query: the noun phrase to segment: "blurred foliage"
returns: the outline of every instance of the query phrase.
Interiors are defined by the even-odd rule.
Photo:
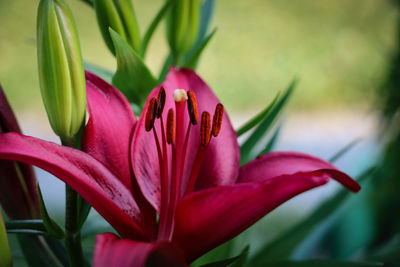
[[[227,109],[240,108],[261,108],[274,97],[277,91],[285,87],[288,80],[297,75],[301,78],[293,103],[295,107],[313,108],[317,106],[336,105],[341,103],[362,104],[369,100],[370,92],[380,84],[387,64],[386,57],[395,44],[394,36],[396,13],[389,1],[375,0],[343,0],[323,2],[308,0],[294,2],[289,0],[277,1],[250,0],[246,1],[217,1],[216,12],[213,24],[219,26],[219,30],[210,43],[199,67],[200,73],[223,100]],[[25,0],[14,1],[0,0],[0,19],[2,26],[0,30],[0,77],[14,108],[30,110],[40,104],[35,45],[35,16],[38,0],[33,1]],[[115,71],[115,61],[103,42],[97,26],[95,15],[90,6],[78,0],[69,1],[77,22],[85,62],[93,63]],[[158,73],[167,54],[167,46],[163,27],[159,27],[149,46],[150,52],[145,59],[153,73]],[[135,0],[134,5],[141,29],[145,29],[163,4],[163,0],[146,1],[142,0]]]

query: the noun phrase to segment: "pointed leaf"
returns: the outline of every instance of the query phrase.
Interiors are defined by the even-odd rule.
[[[272,151],[275,146],[276,143],[281,130],[282,124],[280,124],[277,128],[274,133],[271,137],[264,149],[260,154],[262,155],[268,153]]]
[[[316,226],[327,218],[349,197],[350,193],[346,188],[342,188],[335,195],[324,202],[310,215],[305,219],[265,246],[256,254],[251,258],[250,263],[256,263],[268,259],[286,259],[293,253],[298,246]],[[359,176],[358,182],[362,183],[371,176],[375,169],[376,168],[372,167]]]
[[[153,34],[160,22],[163,18],[172,4],[175,0],[168,0],[162,7],[158,12],[154,19],[153,19],[144,36],[142,40],[142,43],[140,49],[140,54],[144,60],[147,49],[150,40],[153,35]]]
[[[117,70],[113,78],[113,85],[123,92],[130,102],[133,102],[140,105],[143,104],[147,96],[151,90],[153,88],[157,85],[157,81],[153,76],[142,60],[137,54],[121,36],[116,32],[110,28],[110,32],[116,52],[117,62]]]
[[[239,260],[241,262],[245,261],[249,253],[249,245],[247,245],[242,251],[239,255],[231,258],[218,261],[210,263],[203,265],[200,266],[203,267],[224,267],[229,266],[234,263],[235,263],[235,266],[239,267],[244,265],[236,265],[236,264]]]
[[[43,223],[43,220],[39,219],[35,219],[33,220],[13,220],[6,222],[6,226],[7,230],[30,229],[31,230],[45,231],[46,229]]]
[[[113,72],[100,66],[98,66],[94,64],[88,62],[84,62],[84,66],[85,70],[90,72],[100,77],[106,81],[106,82],[110,83],[112,82],[112,78],[114,74]]]
[[[238,136],[240,136],[245,133],[251,129],[263,120],[269,113],[279,98],[279,92],[278,92],[273,100],[268,104],[266,108],[265,107],[262,111],[252,118],[236,131]]]
[[[172,61],[173,57],[172,53],[169,53],[165,60],[164,59],[164,63],[160,72],[158,80],[159,82],[160,83],[164,81],[168,73],[169,68],[172,64]]]
[[[47,233],[55,238],[60,239],[64,237],[64,232],[58,224],[52,219],[50,217],[47,211],[43,198],[39,185],[37,186],[38,190],[39,199],[40,203],[40,207],[41,215],[43,219],[43,223],[46,229]]]
[[[194,52],[192,56],[183,64],[183,66],[188,68],[195,69],[198,63],[200,57],[202,53],[211,39],[213,37],[217,30],[217,28],[215,28],[203,41],[199,46]]]
[[[334,163],[336,161],[350,150],[362,140],[359,138],[356,139],[352,141],[348,144],[342,148],[332,156],[329,160],[330,162]]]
[[[201,9],[201,13],[199,30],[197,44],[194,46],[200,45],[200,44],[206,35],[210,26],[214,11],[215,7],[215,0],[205,0],[202,5]]]
[[[286,91],[286,92],[280,99],[273,107],[251,135],[244,143],[241,147],[241,165],[249,161],[259,154],[262,150],[262,148],[257,148],[258,143],[264,136],[267,131],[272,125],[286,103],[294,89],[297,83],[297,79],[294,79]]]

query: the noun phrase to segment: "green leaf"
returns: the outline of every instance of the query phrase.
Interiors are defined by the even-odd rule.
[[[13,265],[12,262],[12,258],[8,242],[7,234],[6,232],[4,223],[1,211],[0,209],[0,266],[6,267],[10,267]]]
[[[253,265],[251,266],[257,266],[280,267],[322,267],[320,266],[327,267],[372,267],[383,266],[383,263],[377,262],[353,262],[349,261],[329,260],[309,260],[305,261],[281,261],[271,262],[267,261]]]
[[[7,230],[16,230],[27,229],[41,231],[45,231],[46,229],[43,223],[43,220],[39,219],[33,219],[31,220],[13,220],[6,222],[6,226]]]
[[[241,127],[236,131],[238,137],[245,133],[251,129],[263,120],[270,111],[277,101],[279,97],[279,91],[271,103],[263,110],[254,117],[247,122]]]
[[[46,266],[59,267],[67,266],[66,262],[59,259],[53,251],[51,246],[47,242],[44,236],[31,235],[26,233],[22,234],[17,235],[19,242],[21,248],[24,254],[25,258],[28,262],[30,267],[42,267]]]
[[[332,197],[322,203],[313,213],[277,238],[260,249],[251,260],[251,263],[263,262],[266,259],[286,259],[290,257],[295,250],[301,243],[316,227],[318,225],[326,219],[336,211],[352,193],[345,188],[342,188]],[[359,183],[363,183],[367,179],[371,177],[376,168],[375,167],[371,167],[360,175],[358,181]]]
[[[62,239],[64,236],[64,232],[60,226],[52,219],[50,217],[45,206],[42,195],[39,185],[37,185],[38,192],[40,204],[40,208],[42,219],[43,219],[43,223],[48,234],[58,239]]]
[[[352,141],[344,147],[342,148],[332,156],[329,160],[330,162],[334,163],[336,161],[345,154],[357,144],[362,140],[359,138],[358,138]]]
[[[78,229],[81,229],[87,218],[90,212],[91,208],[90,204],[84,199],[79,195],[77,197],[78,215],[77,213],[78,219]]]
[[[115,31],[109,28],[116,52],[117,64],[117,70],[113,78],[112,83],[127,97],[129,101],[137,104],[142,105],[150,91],[157,85],[157,81],[153,76],[142,60],[132,48]]]
[[[261,155],[268,153],[272,151],[276,143],[281,130],[282,124],[280,124],[277,128],[274,133],[271,137],[264,149],[260,154]]]
[[[238,261],[242,261],[244,262],[246,260],[249,253],[249,245],[247,245],[242,251],[239,255],[231,258],[218,261],[206,264],[201,266],[202,267],[223,267],[228,266]],[[239,267],[241,265],[237,266]]]
[[[80,0],[83,2],[87,4],[92,7],[94,6],[93,0]]]
[[[158,80],[159,82],[160,83],[164,81],[168,72],[169,68],[172,64],[173,56],[171,52],[166,58],[164,62],[163,66],[160,72]]]
[[[199,46],[202,42],[208,31],[213,16],[215,4],[215,0],[205,0],[201,8],[200,23],[198,37],[197,43],[196,43],[195,47]]]
[[[286,91],[286,92],[272,108],[268,112],[265,117],[250,136],[243,144],[240,148],[241,154],[241,166],[256,157],[264,149],[261,147],[256,147],[261,140],[262,140],[266,133],[282,110],[282,109],[286,103],[294,89],[297,83],[297,79],[294,79]]]
[[[30,229],[7,229],[7,233],[14,234],[21,234],[38,235],[44,235],[49,234],[45,231],[36,230]]]
[[[113,72],[102,67],[94,65],[94,64],[86,62],[84,62],[84,67],[87,71],[91,72],[100,77],[109,83],[113,82],[112,81],[112,78],[114,74]]]
[[[162,19],[165,15],[172,4],[175,0],[169,0],[164,4],[155,17],[152,21],[145,34],[142,40],[142,43],[140,49],[140,54],[144,60],[148,45],[150,40],[157,27]]]
[[[188,68],[195,69],[198,63],[200,57],[205,48],[211,39],[213,37],[217,30],[217,28],[215,28],[203,41],[199,47],[195,50],[193,54],[183,65],[183,66]]]

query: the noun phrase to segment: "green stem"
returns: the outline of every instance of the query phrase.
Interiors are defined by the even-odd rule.
[[[81,243],[80,231],[78,223],[78,194],[70,187],[66,184],[66,202],[65,225],[65,244],[67,251],[70,264],[70,267],[79,267],[84,266],[84,260]],[[76,147],[76,144],[73,138],[71,139],[62,139],[63,146]]]

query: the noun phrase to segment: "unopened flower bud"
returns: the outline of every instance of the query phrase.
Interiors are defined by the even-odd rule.
[[[78,132],[84,122],[86,110],[86,88],[83,64],[77,31],[71,11],[64,0],[41,0],[39,4],[37,22],[37,43],[38,55],[39,77],[42,97],[48,116],[51,125],[55,133],[62,138],[71,138]]]
[[[197,39],[199,28],[201,1],[199,0],[176,0],[171,9],[167,27],[167,35],[170,47],[172,51],[176,54],[182,54],[186,52],[193,46]]]
[[[140,34],[139,29],[134,10],[131,0],[94,0],[94,5],[96,12],[97,19],[100,29],[103,38],[106,44],[112,53],[115,54],[114,46],[110,35],[109,28],[111,28],[119,34],[135,51],[139,50],[141,43]]]

